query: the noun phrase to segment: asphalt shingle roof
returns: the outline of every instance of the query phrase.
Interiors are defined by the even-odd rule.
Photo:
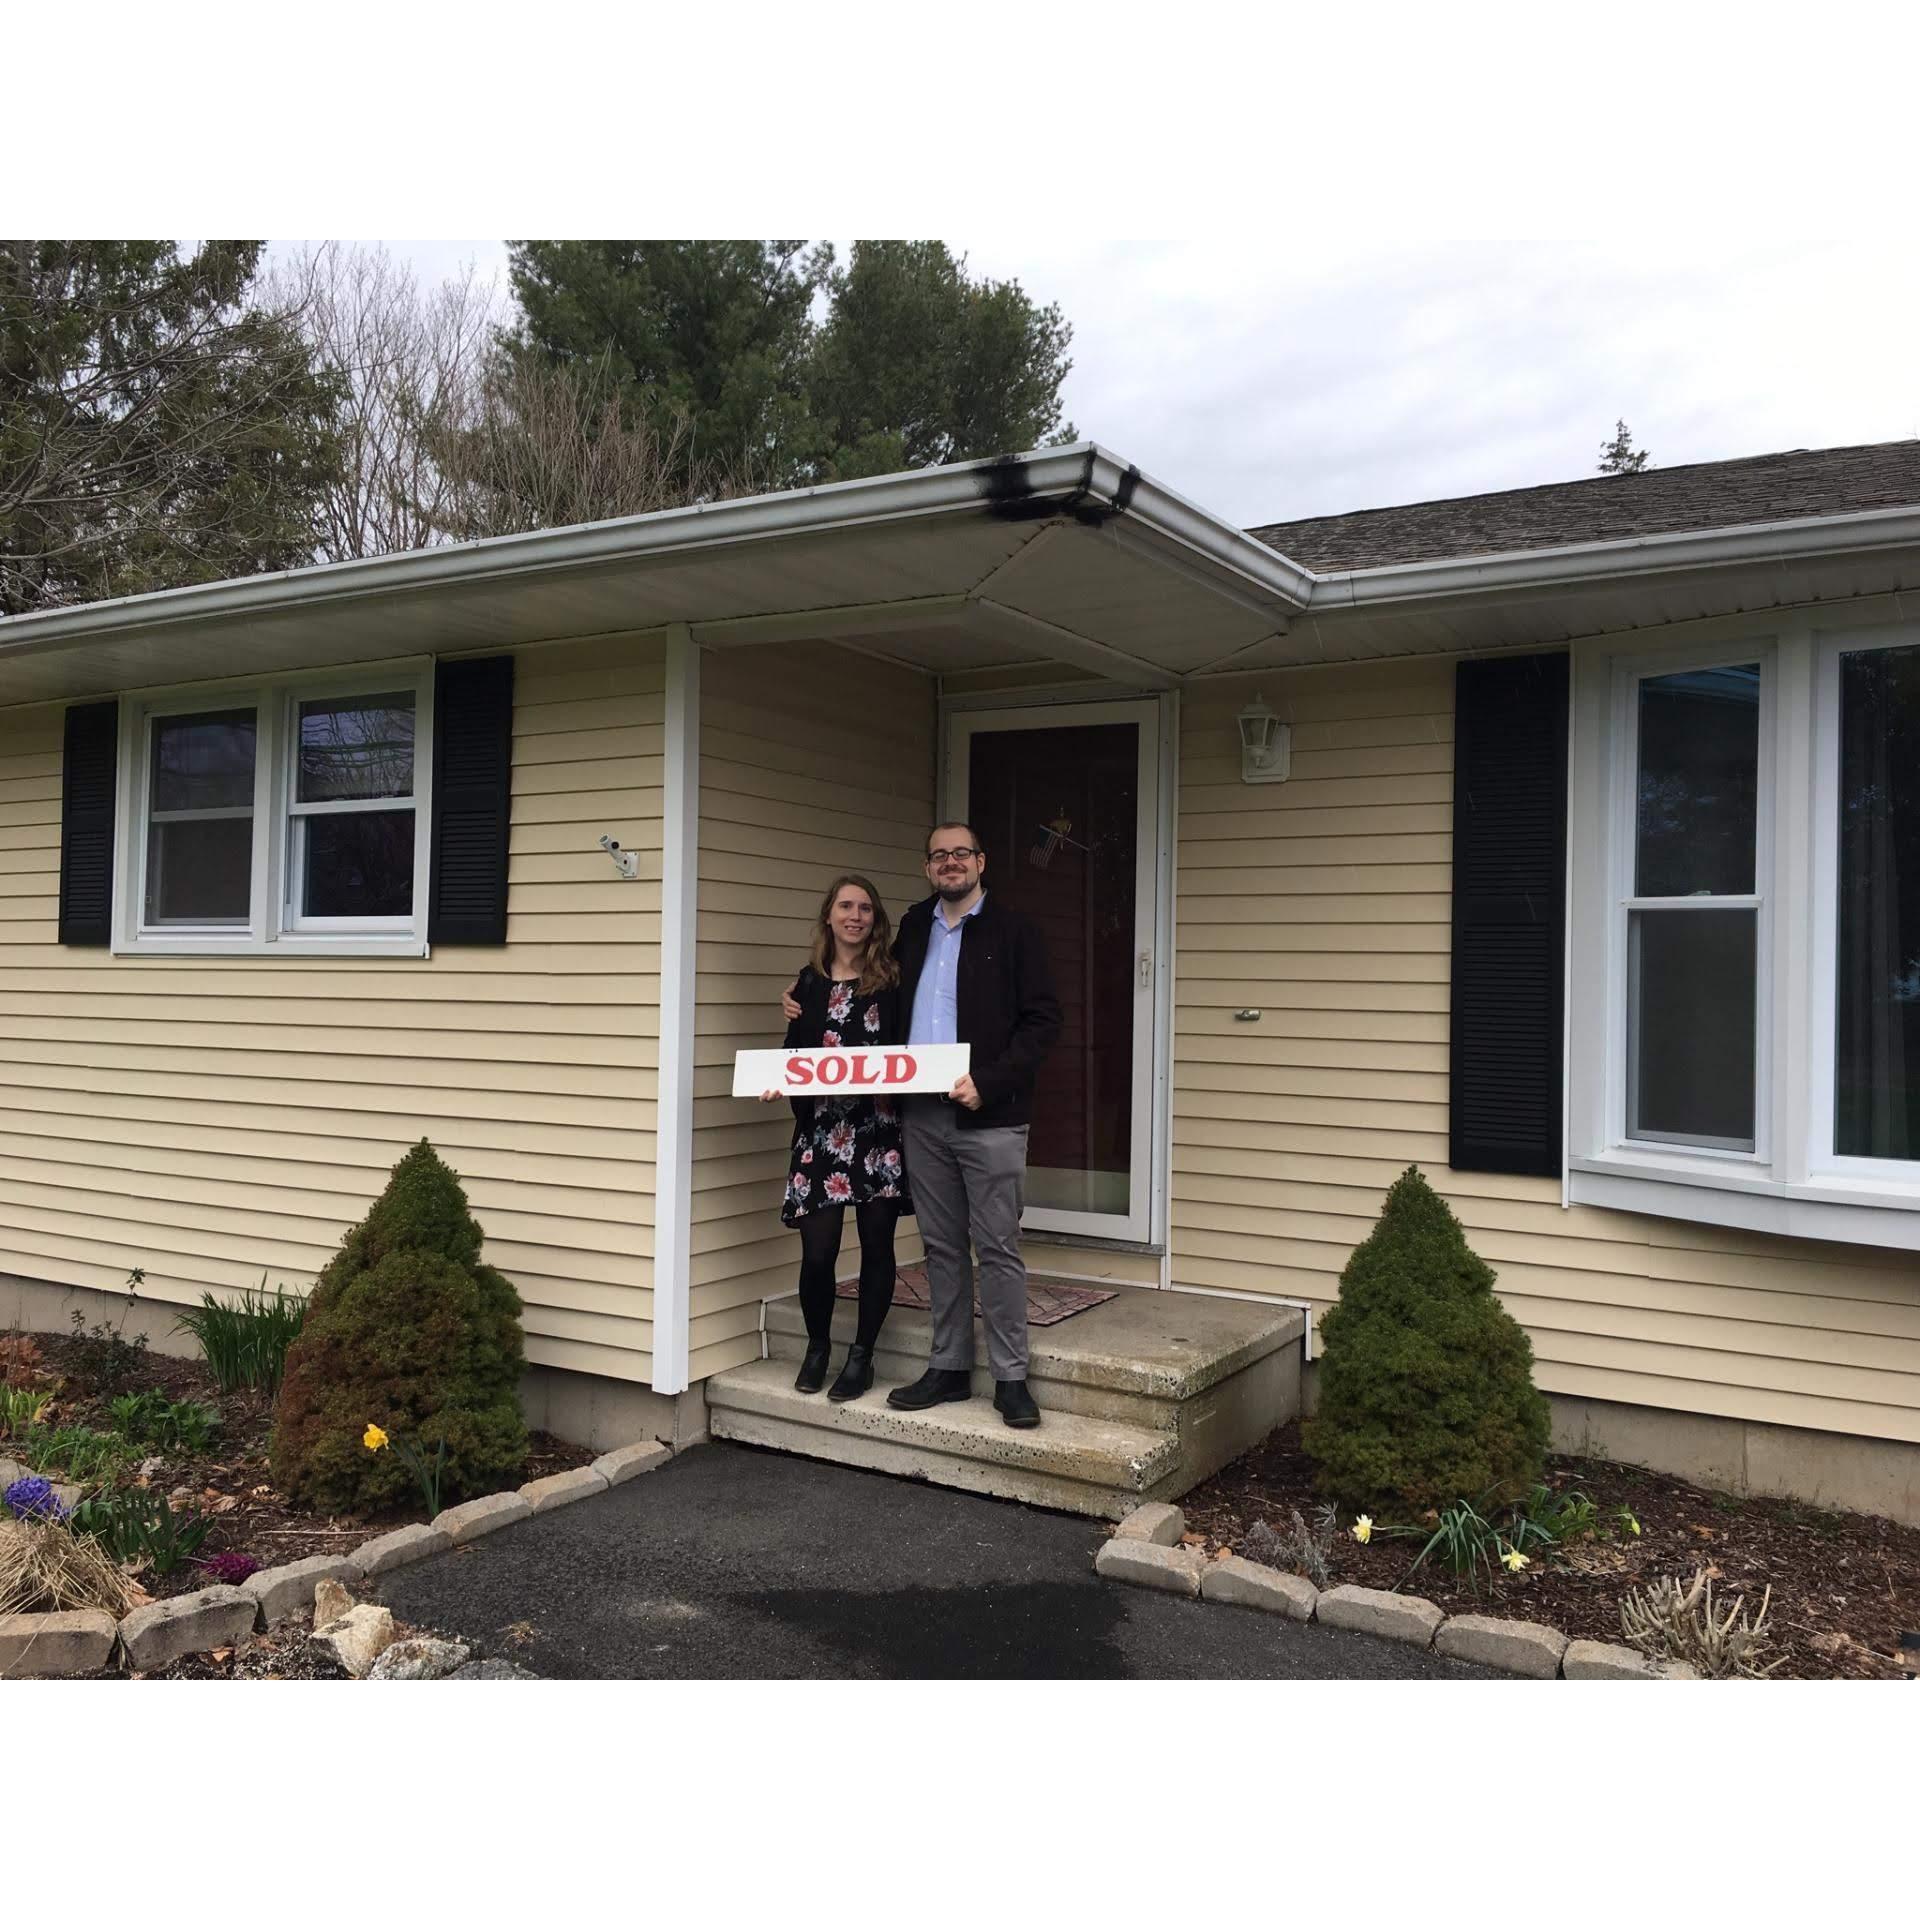
[[[1326,573],[1505,552],[1523,551],[1920,504],[1920,438],[1853,447],[1797,451],[1690,465],[1280,523],[1248,529],[1251,535],[1313,571]]]

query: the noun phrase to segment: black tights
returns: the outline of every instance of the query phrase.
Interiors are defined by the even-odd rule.
[[[892,1300],[896,1267],[893,1245],[899,1202],[879,1198],[854,1207],[833,1206],[805,1216],[799,1222],[802,1255],[798,1292],[810,1344],[823,1345],[830,1341],[836,1282],[835,1270],[841,1243],[844,1213],[856,1212],[861,1248],[858,1321],[854,1343],[872,1349]]]

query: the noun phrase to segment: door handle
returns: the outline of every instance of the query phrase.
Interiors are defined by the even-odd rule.
[[[1140,986],[1145,987],[1151,985],[1153,962],[1150,951],[1142,951],[1138,957],[1138,977]]]

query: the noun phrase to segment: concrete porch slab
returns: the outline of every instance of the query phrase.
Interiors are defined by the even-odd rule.
[[[885,1390],[925,1368],[930,1346],[930,1316],[906,1307],[890,1313],[876,1352],[876,1385],[862,1400],[838,1405],[791,1387],[805,1338],[796,1300],[767,1304],[768,1358],[708,1381],[709,1422],[715,1435],[1070,1511],[1120,1518],[1144,1501],[1175,1499],[1298,1411],[1303,1315],[1293,1309],[1135,1288],[1048,1328],[1031,1328],[1029,1385],[1044,1416],[1038,1431],[1007,1429],[991,1405],[992,1383],[983,1365],[975,1368],[973,1400],[912,1414],[886,1407]],[[835,1316],[836,1348],[842,1350],[854,1331],[854,1305],[842,1301]]]

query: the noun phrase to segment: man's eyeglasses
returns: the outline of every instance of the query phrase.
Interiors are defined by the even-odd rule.
[[[959,848],[947,848],[930,850],[926,859],[926,865],[935,867],[948,864],[963,864],[979,855],[980,849],[971,847]]]

